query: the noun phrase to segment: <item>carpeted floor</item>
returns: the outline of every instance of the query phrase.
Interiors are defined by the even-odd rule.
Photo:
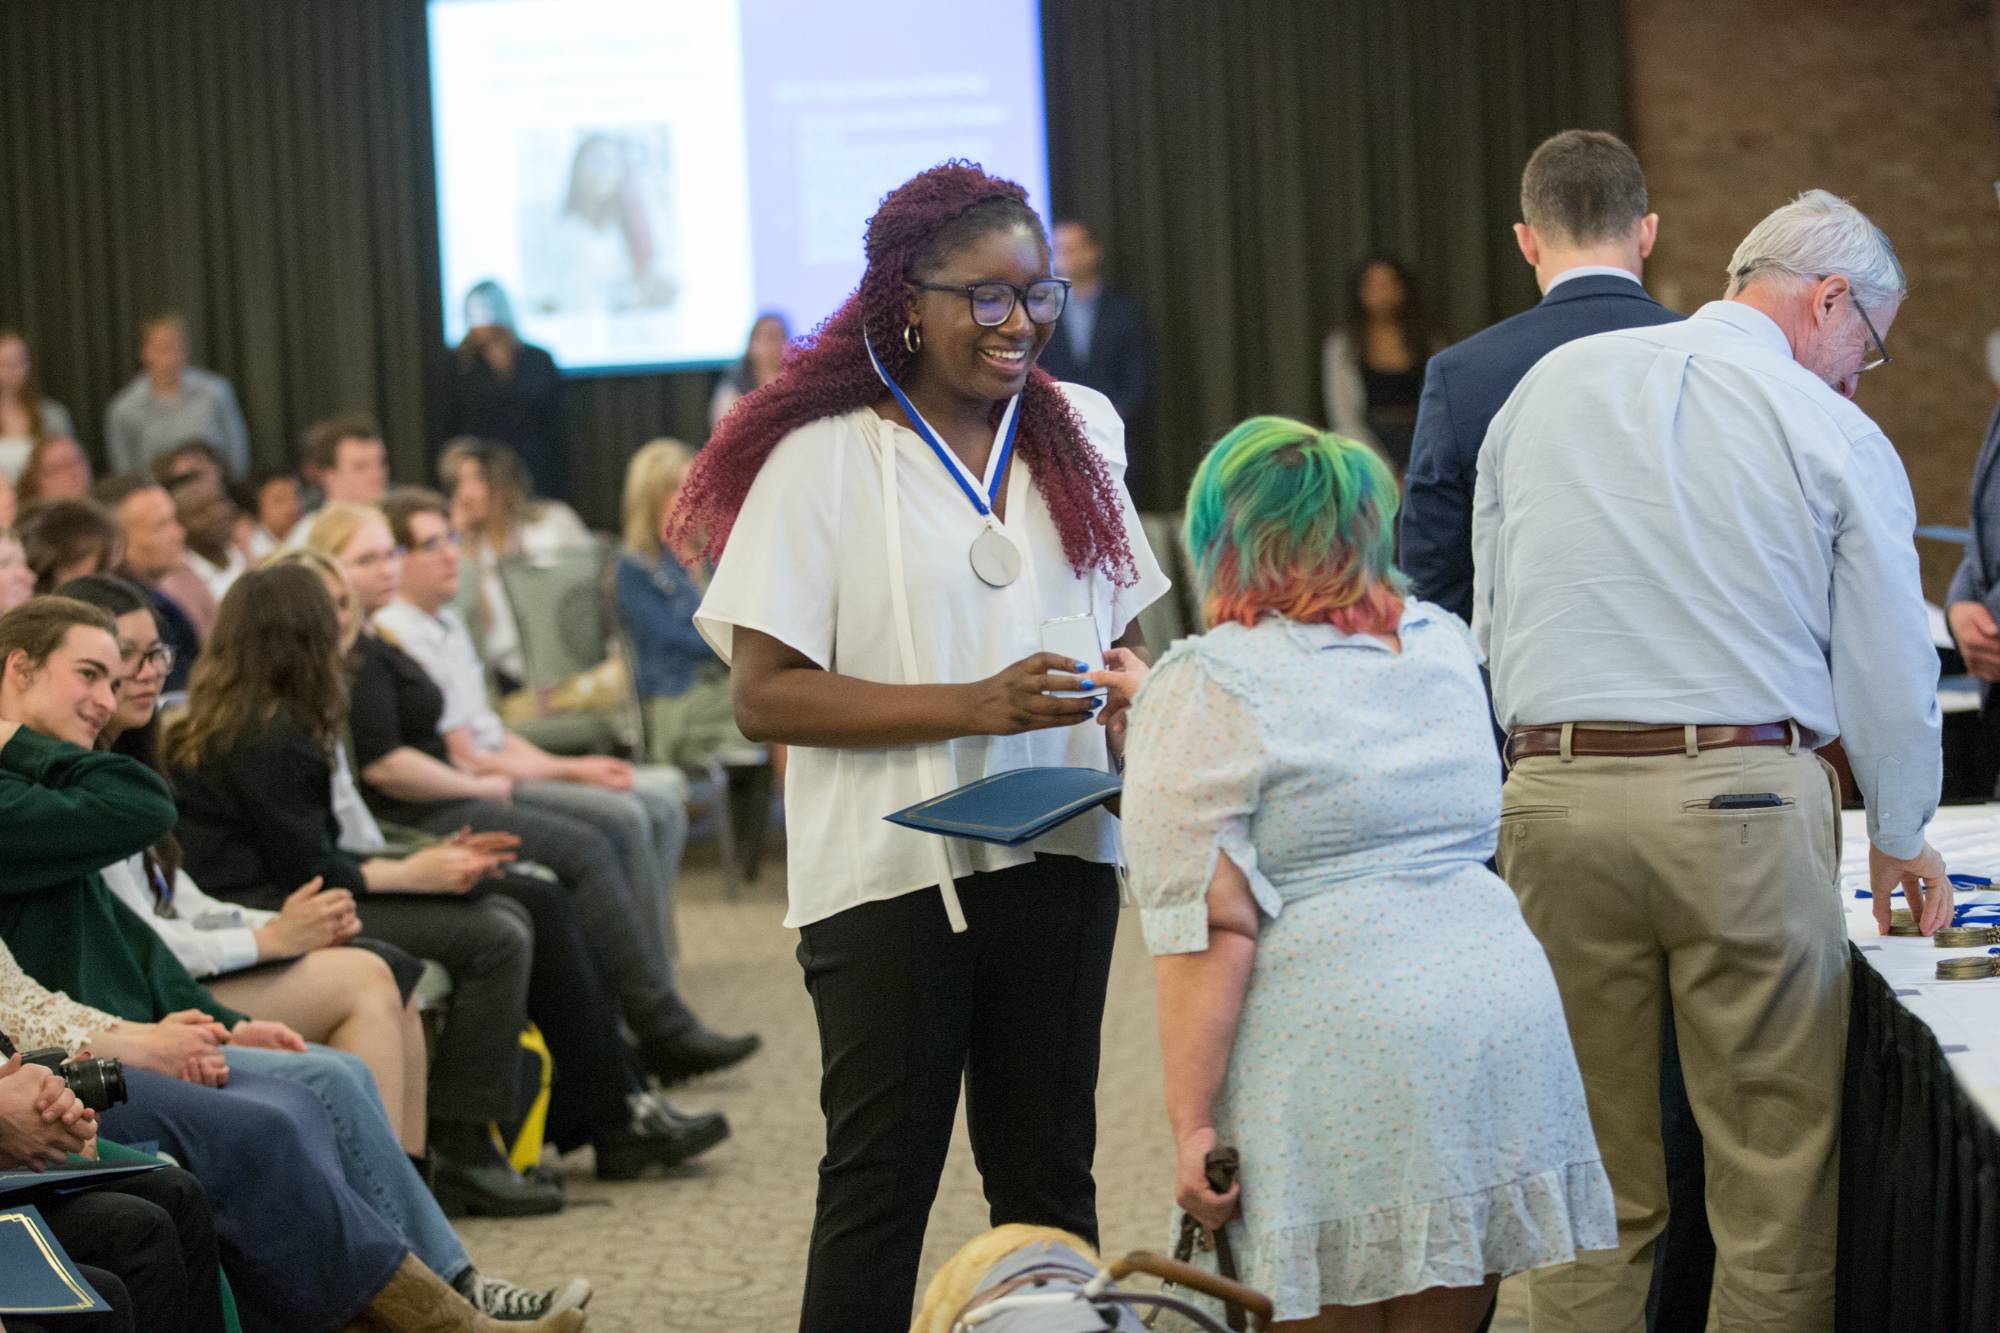
[[[461,1231],[481,1269],[520,1282],[550,1282],[570,1274],[587,1274],[596,1285],[590,1327],[598,1333],[779,1333],[796,1327],[797,1298],[812,1216],[815,1168],[822,1145],[817,1095],[818,1051],[811,1013],[793,956],[796,935],[782,927],[782,850],[767,862],[761,882],[728,901],[713,868],[693,864],[684,878],[680,915],[684,986],[692,1002],[718,1029],[760,1031],[766,1048],[744,1067],[677,1090],[678,1103],[726,1111],[735,1136],[691,1167],[629,1184],[600,1185],[592,1175],[588,1150],[562,1159],[572,1206],[549,1219],[464,1222]],[[1097,1167],[1101,1230],[1107,1249],[1162,1248],[1168,1241],[1172,1151],[1163,1113],[1150,964],[1129,914],[1121,929],[1106,1018]],[[987,1227],[985,1209],[962,1124],[931,1218],[922,1281],[965,1241]],[[1504,1290],[1495,1333],[1519,1333],[1527,1327],[1517,1282]]]

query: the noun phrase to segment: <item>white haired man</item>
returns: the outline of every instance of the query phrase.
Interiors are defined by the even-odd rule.
[[[1855,208],[1814,190],[1765,217],[1731,257],[1726,295],[1680,323],[1600,334],[1565,345],[1541,360],[1497,414],[1479,457],[1474,509],[1474,627],[1491,660],[1497,713],[1510,738],[1498,862],[1555,969],[1620,1220],[1620,1247],[1530,1278],[1535,1330],[1638,1330],[1666,1204],[1656,1083],[1661,1006],[1674,1006],[1682,1065],[1708,1154],[1707,1209],[1718,1247],[1711,1330],[1831,1330],[1839,1123],[1849,958],[1837,888],[1838,786],[1812,748],[1840,735],[1867,803],[1877,922],[1887,930],[1890,889],[1902,884],[1926,934],[1951,917],[1945,866],[1924,835],[1941,787],[1937,671],[1912,540],[1915,504],[1891,443],[1851,400],[1859,374],[1888,360],[1884,342],[1907,288],[1889,241]]]

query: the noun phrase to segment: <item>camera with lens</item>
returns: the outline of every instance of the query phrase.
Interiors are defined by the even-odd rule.
[[[91,1111],[103,1112],[128,1100],[128,1094],[121,1061],[114,1059],[84,1059],[65,1063],[68,1054],[58,1046],[21,1053],[22,1063],[42,1066],[63,1079],[68,1089]],[[0,1062],[13,1056],[17,1049],[4,1034],[0,1034]]]

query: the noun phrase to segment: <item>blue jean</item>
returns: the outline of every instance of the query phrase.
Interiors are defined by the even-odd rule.
[[[128,1144],[155,1143],[201,1181],[212,1203],[216,1234],[246,1333],[333,1333],[357,1317],[410,1253],[406,1243],[344,1178],[333,1145],[335,1134],[321,1102],[301,1085],[242,1071],[226,1089],[212,1089],[128,1066],[125,1071],[130,1100],[102,1114],[99,1129],[108,1140]]]
[[[388,1118],[372,1075],[365,1063],[350,1054],[315,1044],[305,1054],[235,1046],[226,1049],[230,1068],[292,1083],[314,1094],[332,1121],[337,1152],[345,1180],[405,1242],[418,1260],[450,1283],[472,1266],[465,1248],[399,1144]]]

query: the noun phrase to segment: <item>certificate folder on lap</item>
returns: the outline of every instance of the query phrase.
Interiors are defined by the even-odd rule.
[[[0,1315],[43,1315],[103,1312],[111,1308],[84,1280],[35,1208],[25,1205],[0,1212]]]
[[[1010,770],[992,775],[884,817],[890,822],[923,832],[1013,846],[1024,844],[1118,795],[1123,787],[1119,776],[1102,770],[1072,767],[1035,767]]]

